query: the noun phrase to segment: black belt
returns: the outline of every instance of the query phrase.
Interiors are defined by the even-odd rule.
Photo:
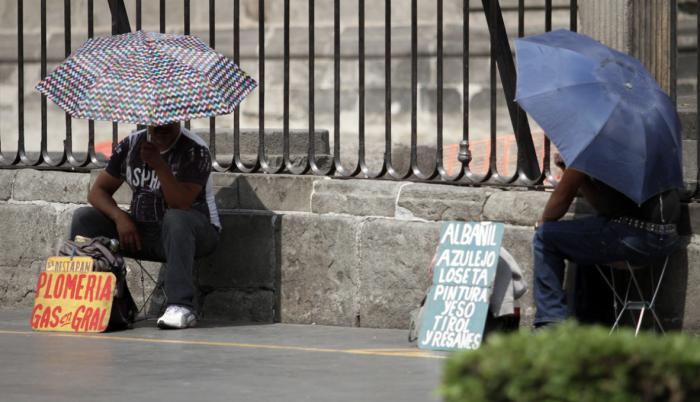
[[[675,224],[660,224],[648,222],[633,218],[627,217],[619,217],[612,220],[614,222],[624,224],[631,227],[648,231],[653,233],[663,235],[670,234],[674,234],[678,231]]]

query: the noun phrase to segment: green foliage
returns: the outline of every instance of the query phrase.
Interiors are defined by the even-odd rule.
[[[579,326],[573,323],[565,323],[553,329],[548,329],[534,334],[522,331],[511,335],[493,335],[478,350],[455,353],[447,362],[440,391],[446,402],[557,401],[609,401],[613,402],[642,401],[700,401],[700,338],[680,333],[659,336],[647,333],[635,338],[633,332],[626,330],[619,331],[610,336],[607,328]]]

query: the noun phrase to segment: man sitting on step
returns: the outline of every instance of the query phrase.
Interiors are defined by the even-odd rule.
[[[217,245],[221,226],[213,195],[210,175],[211,167],[211,156],[204,141],[175,122],[134,132],[118,144],[104,171],[99,174],[88,195],[88,200],[92,207],[83,207],[74,212],[69,238],[79,235],[90,237],[101,236],[119,239],[124,255],[135,258],[167,262],[164,285],[167,305],[165,312],[156,322],[159,328],[187,328],[195,325],[197,321],[194,302],[195,289],[192,274],[195,258],[213,253]],[[119,208],[113,196],[125,180],[133,192],[129,213]]]

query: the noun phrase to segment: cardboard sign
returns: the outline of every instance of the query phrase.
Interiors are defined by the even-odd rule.
[[[503,233],[503,224],[490,222],[446,222],[442,227],[433,275],[433,284],[429,292],[419,333],[418,344],[420,348],[435,350],[475,349],[480,346],[489,305],[489,300],[499,258],[500,246]]]
[[[64,256],[58,256],[54,257],[49,257],[46,264],[45,271],[50,272],[93,272],[93,260],[91,257],[83,256],[70,257]]]
[[[110,317],[113,295],[116,284],[116,277],[110,272],[41,272],[37,283],[35,303],[31,318],[31,328],[40,331],[89,332],[102,332],[106,330]]]

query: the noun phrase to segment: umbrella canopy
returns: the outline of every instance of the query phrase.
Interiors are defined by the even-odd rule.
[[[257,86],[256,81],[240,69],[229,59],[213,50],[198,38],[192,36],[138,31],[133,33],[90,39],[37,85],[36,89],[45,95],[73,117],[77,118],[112,121],[150,125],[160,125],[172,122],[231,113],[247,94]]]
[[[559,150],[567,166],[583,172],[613,187],[639,204],[662,191],[683,187],[681,133],[679,118],[672,102],[637,59],[612,49],[589,37],[565,30],[559,30],[516,40],[517,70],[517,82],[516,101],[541,127]]]

